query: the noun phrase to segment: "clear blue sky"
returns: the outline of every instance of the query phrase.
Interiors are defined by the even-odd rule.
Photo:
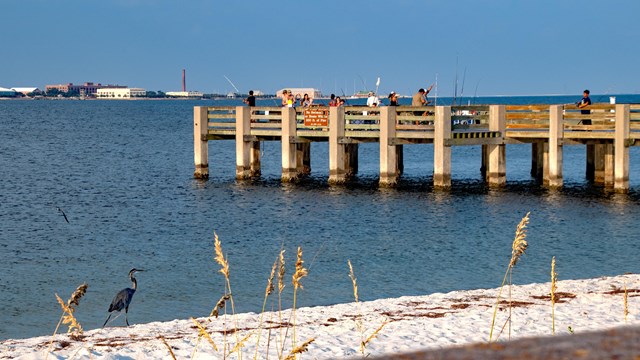
[[[438,96],[452,96],[457,72],[459,93],[464,82],[464,95],[579,94],[587,87],[595,94],[640,93],[640,47],[636,43],[640,30],[640,1],[505,0],[377,1],[320,1],[112,0],[1,0],[0,87],[36,86],[44,89],[44,84],[96,82],[167,91],[181,90],[181,69],[187,69],[187,89],[205,92],[226,92],[234,90],[222,75],[228,76],[243,93],[255,88],[271,94],[283,87],[314,87],[326,92],[346,93],[375,87],[376,78],[381,77],[380,93],[397,92],[409,94],[438,80]]]

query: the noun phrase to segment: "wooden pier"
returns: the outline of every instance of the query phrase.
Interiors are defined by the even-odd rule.
[[[618,104],[596,104],[588,107],[590,114],[583,114],[573,105],[505,105],[413,107],[407,106],[370,108],[361,106],[296,108],[270,107],[194,107],[194,142],[195,178],[208,179],[208,142],[218,140],[236,140],[236,179],[246,179],[260,176],[260,141],[280,141],[282,150],[282,181],[291,182],[311,172],[310,155],[310,143],[317,141],[329,142],[329,183],[342,184],[358,172],[358,143],[375,142],[380,143],[380,186],[395,186],[403,172],[403,146],[414,144],[433,144],[434,152],[433,186],[439,188],[451,187],[451,146],[481,145],[480,165],[485,180],[492,186],[501,186],[506,184],[506,144],[532,144],[531,175],[539,179],[545,186],[555,188],[563,186],[562,167],[564,146],[584,145],[586,150],[586,175],[588,179],[619,192],[627,192],[629,188],[629,146],[640,146],[640,105]],[[590,126],[581,124],[587,120],[591,120]]]

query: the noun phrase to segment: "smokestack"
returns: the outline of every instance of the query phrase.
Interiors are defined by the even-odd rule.
[[[186,92],[186,78],[185,69],[182,69],[182,91],[185,92]]]

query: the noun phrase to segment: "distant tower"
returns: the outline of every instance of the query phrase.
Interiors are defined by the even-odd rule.
[[[186,78],[185,69],[182,69],[182,91],[185,92],[186,92]]]

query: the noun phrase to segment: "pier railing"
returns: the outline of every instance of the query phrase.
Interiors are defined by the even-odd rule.
[[[450,183],[450,146],[483,145],[483,164],[489,183],[504,184],[504,144],[532,143],[538,170],[531,172],[547,178],[546,182],[554,186],[561,184],[561,151],[563,145],[587,145],[588,150],[594,146],[606,146],[599,150],[609,162],[613,162],[614,147],[622,149],[618,166],[622,185],[628,182],[628,147],[640,145],[640,105],[596,104],[580,110],[572,105],[500,105],[417,107],[406,106],[388,107],[345,106],[339,107],[313,106],[314,121],[309,121],[306,108],[260,107],[196,107],[194,111],[194,156],[196,163],[196,177],[208,177],[207,142],[212,140],[235,139],[237,150],[237,178],[257,176],[260,172],[259,141],[281,141],[283,153],[283,179],[295,179],[302,173],[310,171],[308,155],[311,141],[329,141],[331,156],[330,181],[340,182],[357,172],[357,143],[379,142],[381,151],[381,183],[395,183],[402,170],[402,145],[421,143],[434,144],[434,184],[446,186]],[[613,184],[613,174],[603,182]],[[582,110],[589,110],[589,114],[583,114]]]

